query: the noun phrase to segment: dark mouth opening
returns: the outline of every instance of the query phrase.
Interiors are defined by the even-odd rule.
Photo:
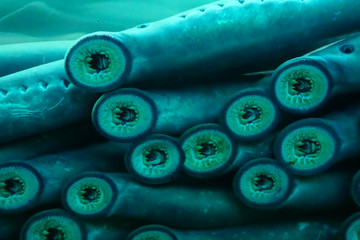
[[[210,143],[204,143],[200,144],[200,146],[199,153],[205,156],[210,156],[215,154],[217,150],[216,146],[214,144]]]
[[[18,193],[22,191],[23,191],[24,188],[21,181],[20,180],[12,179],[8,179],[4,181],[4,185],[5,185],[3,189],[8,195],[13,195]]]
[[[45,237],[46,240],[65,240],[65,237],[63,231],[60,230],[55,228],[50,228],[46,230]]]
[[[98,73],[108,68],[110,63],[110,61],[106,54],[102,53],[94,53],[96,54],[91,54],[89,63],[89,67],[93,69]]]
[[[297,145],[297,150],[303,154],[304,155],[309,155],[317,153],[320,149],[320,143],[318,141],[306,140],[302,140],[298,146]]]
[[[307,79],[303,78],[299,78],[295,79],[296,83],[295,84],[294,83],[292,87],[298,94],[302,93],[305,93],[310,91],[312,87],[311,85],[311,81]]]
[[[245,108],[243,112],[242,113],[241,118],[246,121],[243,122],[247,123],[251,123],[256,120],[259,119],[259,118],[261,114],[259,110],[260,109],[254,108]]]
[[[167,159],[167,156],[165,152],[166,151],[155,149],[153,150],[152,150],[147,154],[145,156],[145,161],[150,164],[154,166],[159,165],[161,165],[165,163]]]
[[[135,110],[125,107],[119,107],[121,108],[116,108],[114,111],[116,120],[118,120],[113,123],[124,123],[133,122],[136,118],[136,114]]]
[[[274,186],[274,180],[272,178],[265,175],[260,175],[256,177],[255,177],[253,181],[254,181],[254,185],[256,188],[256,189],[261,191],[265,190],[269,190],[273,188]]]
[[[91,187],[84,189],[84,193],[82,194],[85,200],[88,200],[86,201],[91,202],[97,199],[98,197],[98,193],[95,188]]]

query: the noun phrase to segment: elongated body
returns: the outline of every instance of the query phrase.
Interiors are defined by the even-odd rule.
[[[339,223],[333,220],[329,221],[319,220],[318,221],[310,220],[311,221],[295,222],[297,221],[260,224],[250,224],[246,226],[230,228],[222,228],[207,230],[181,230],[171,229],[161,225],[146,225],[136,229],[127,236],[126,240],[145,239],[153,237],[163,237],[164,239],[175,240],[185,240],[189,239],[196,240],[216,240],[220,239],[225,240],[282,240],[286,240],[290,239],[294,240],[335,239],[339,230]]]
[[[97,97],[97,95],[86,92],[70,83],[63,68],[63,61],[60,60],[55,62],[43,65],[22,71],[0,78],[0,142],[4,142],[40,133],[82,120],[89,117],[91,113],[91,109]]]
[[[272,148],[271,148],[275,138],[276,134],[273,134],[273,135],[256,142],[252,143],[238,143],[238,147],[236,151],[237,151],[233,164],[229,167],[229,170],[235,170],[240,167],[247,162],[253,159],[257,158],[268,157],[272,156]]]
[[[185,160],[183,170],[188,174],[195,177],[213,177],[222,175],[231,170],[235,170],[247,162],[253,159],[263,157],[268,157],[272,156],[272,144],[275,136],[269,136],[260,141],[248,143],[235,141],[223,128],[217,124],[210,124],[200,124],[189,129],[182,134],[180,138],[180,143],[185,155]]]
[[[284,203],[283,207],[286,209],[296,209],[310,211],[322,209],[324,213],[328,213],[326,209],[335,209],[338,207],[352,211],[354,208],[349,189],[353,172],[354,171],[331,171],[315,176],[295,179],[294,191]]]
[[[42,156],[26,161],[9,161],[0,165],[0,212],[10,213],[23,212],[38,206],[44,206],[59,202],[62,187],[70,177],[77,175],[84,171],[125,171],[125,166],[121,162],[124,157],[123,154],[126,150],[127,146],[114,143],[104,143],[77,150]]]
[[[332,76],[333,86],[333,91],[337,93],[350,92],[354,90],[358,90],[360,88],[354,88],[358,86],[360,74],[360,69],[358,63],[360,60],[360,34],[356,34],[348,38],[347,38],[332,45],[326,48],[313,52],[307,56],[316,60],[319,59],[320,63],[324,63],[326,67]]]
[[[184,78],[189,76],[196,80],[198,76],[210,75],[221,70],[232,68],[239,68],[244,72],[269,69],[289,58],[301,55],[323,45],[326,39],[358,30],[360,26],[360,17],[357,10],[360,6],[360,1],[338,0],[340,1],[310,0],[279,1],[275,0],[247,0],[243,1],[230,0],[211,3],[157,22],[146,24],[117,33],[97,33],[84,36],[72,46],[66,56],[65,67],[70,78],[76,85],[97,91],[105,91],[116,88],[126,81],[134,81],[145,78],[151,81],[167,81],[167,77],[171,76],[173,82],[184,82]]]
[[[234,179],[233,184],[234,192],[242,202],[251,207],[262,209],[271,209],[273,210],[281,208],[288,210],[314,211],[323,209],[325,212],[329,209],[340,207],[344,209],[352,210],[353,205],[350,194],[349,188],[351,180],[351,176],[354,171],[333,171],[310,177],[304,178],[299,177],[295,178],[278,162],[272,159],[267,159],[264,158],[252,160],[239,169]]]
[[[322,118],[308,118],[297,121],[285,127],[278,135],[274,144],[274,153],[277,160],[281,161],[288,170],[297,175],[312,175],[320,173],[326,170],[336,162],[359,155],[359,142],[360,138],[359,131],[359,120],[360,118],[359,105],[355,104],[342,111],[337,111],[326,115]]]
[[[43,64],[49,63],[58,60],[63,59],[65,55],[66,51],[73,41],[50,41],[48,42],[44,42],[24,43],[14,44],[0,45],[0,64],[1,68],[0,73],[0,77],[23,70]]]
[[[239,91],[251,86],[262,83],[262,80],[254,80],[244,79],[244,81],[236,83],[237,82],[224,83],[222,82],[204,85],[197,85],[193,84],[192,86],[180,88],[178,87],[148,91],[149,95],[155,102],[158,112],[158,117],[154,128],[154,132],[164,133],[177,136],[181,134],[189,128],[202,123],[214,122],[218,122],[221,110],[228,99]]]
[[[201,85],[155,89],[143,91],[133,88],[123,88],[116,91],[105,94],[96,102],[92,112],[92,118],[95,128],[102,134],[112,140],[126,142],[137,139],[151,132],[178,136],[188,128],[201,123],[212,122],[217,122],[222,108],[231,95],[242,89],[262,81],[254,81],[251,83],[248,81],[241,82],[232,82],[227,84],[219,83],[210,84],[205,87]]]
[[[279,66],[273,73],[273,77],[272,91],[278,103],[284,110],[299,114],[303,114],[313,112],[326,103],[330,97],[340,94],[352,93],[355,91],[360,91],[359,83],[360,71],[358,64],[360,60],[360,34],[356,34],[351,37],[311,53],[305,56],[292,59]]]
[[[248,208],[240,203],[229,189],[213,186],[210,188],[203,185],[193,183],[191,187],[184,184],[176,184],[156,186],[150,186],[139,183],[129,176],[122,174],[97,174],[85,173],[80,176],[75,178],[66,185],[62,197],[65,208],[78,215],[88,218],[109,216],[122,219],[134,219],[159,224],[166,224],[171,227],[194,228],[196,229],[203,228],[229,226],[233,226],[256,220],[264,214],[253,209]],[[103,193],[97,198],[100,200],[95,203],[80,201],[78,189],[82,186],[91,186]],[[96,178],[97,183],[93,182]],[[91,181],[93,185],[89,185]]]
[[[92,126],[91,121],[87,120],[57,129],[15,141],[0,145],[0,162],[4,162],[14,160],[26,160],[45,155],[52,154],[78,148],[85,147],[85,145],[90,145],[94,143],[103,141],[103,139]]]
[[[187,182],[187,184],[181,183],[175,183],[170,185],[152,186],[146,185],[139,183],[127,175],[123,174],[93,173],[85,173],[72,179],[64,188],[62,196],[64,207],[71,212],[84,218],[105,217],[109,217],[119,219],[130,219],[150,222],[156,224],[165,224],[171,227],[199,229],[206,228],[215,228],[237,226],[257,222],[255,223],[265,222],[270,220],[284,220],[298,218],[302,218],[310,213],[302,210],[293,210],[266,212],[247,207],[239,201],[230,189],[223,185],[214,183],[203,183]],[[92,188],[97,194],[93,194],[91,198],[80,190],[84,188]],[[320,211],[326,211],[326,207],[310,211],[312,216]],[[343,210],[345,206],[338,206]]]

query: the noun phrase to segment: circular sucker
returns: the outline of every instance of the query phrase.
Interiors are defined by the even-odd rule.
[[[101,173],[86,173],[76,177],[66,184],[63,190],[62,197],[63,204],[66,209],[80,216],[89,218],[102,217],[106,216],[113,205],[116,199],[118,191],[115,184],[112,179]]]
[[[20,236],[20,240],[86,240],[86,232],[83,224],[75,219],[70,215],[61,209],[53,209],[40,212],[34,215],[29,219],[27,221],[22,228]]]
[[[99,133],[100,133],[108,139],[120,142],[130,142],[145,136],[154,128],[157,118],[157,109],[152,99],[143,91],[136,89],[125,88],[106,94],[99,98],[93,108],[92,115],[92,120],[95,127]]]
[[[273,82],[272,87],[274,96],[281,108],[282,108],[286,111],[298,114],[306,114],[315,111],[325,103],[329,98],[333,83],[332,77],[331,76],[327,69],[316,60],[302,57],[300,58],[296,58],[288,61],[279,66],[273,74],[272,80]]]
[[[255,159],[248,162],[239,169],[234,178],[233,183],[233,188],[236,195],[242,202],[251,207],[262,209],[275,209],[280,207],[286,201],[293,189],[293,178],[281,164],[272,159],[260,158],[262,159]]]
[[[200,124],[200,125],[190,128],[181,136],[180,141],[181,146],[185,154],[184,171],[188,174],[195,177],[209,177],[222,175],[228,170],[232,163],[233,163],[237,147],[231,137],[217,124]]]
[[[168,182],[175,178],[178,174],[184,162],[184,154],[177,140],[169,136],[161,134],[153,134],[153,135],[134,143],[130,148],[126,155],[126,164],[128,171],[136,177],[140,181],[145,182],[143,183],[158,184]]]
[[[327,169],[336,161],[340,147],[340,140],[335,130],[327,123],[321,119],[311,118],[309,119],[300,120],[289,125],[283,129],[275,140],[274,151],[276,158],[286,166],[289,171],[296,175],[313,175],[321,173]]]
[[[22,162],[8,162],[0,165],[0,213],[12,213],[24,211],[31,208],[35,204],[37,200],[41,195],[43,191],[44,185],[44,181],[39,172],[29,164]]]
[[[131,67],[131,58],[126,46],[122,43],[120,39],[110,33],[103,32],[99,32],[86,35],[75,42],[69,49],[65,56],[65,70],[70,80],[77,86],[91,91],[102,92],[112,90],[120,86],[123,82],[127,80]]]
[[[269,134],[276,126],[278,122],[279,113],[277,108],[268,94],[264,91],[256,89],[247,89],[240,92],[234,97],[224,106],[221,117],[221,122],[225,129],[227,129],[233,136],[235,138],[242,141],[251,141],[260,139]]]

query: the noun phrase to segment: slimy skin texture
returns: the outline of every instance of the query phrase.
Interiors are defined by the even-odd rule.
[[[337,221],[353,212],[356,207],[351,198],[349,187],[355,167],[346,165],[344,171],[336,165],[333,172],[330,167],[338,161],[360,155],[360,108],[356,106],[323,116],[324,112],[317,111],[307,119],[291,122],[304,116],[285,113],[280,126],[281,132],[262,136],[245,143],[244,139],[233,140],[217,123],[222,108],[233,94],[251,85],[267,92],[267,87],[235,74],[258,71],[265,72],[282,61],[326,42],[329,38],[360,29],[360,1],[290,0],[222,0],[158,22],[146,24],[118,33],[105,33],[112,45],[108,45],[102,33],[94,33],[79,40],[69,51],[66,59],[11,74],[0,78],[0,148],[30,137],[92,118],[102,122],[107,115],[97,116],[88,111],[99,95],[96,91],[128,91],[133,86],[128,95],[107,106],[113,111],[108,115],[114,125],[124,124],[122,136],[125,143],[108,142],[95,146],[85,143],[87,148],[46,155],[41,151],[16,155],[30,157],[23,163],[36,170],[35,176],[18,168],[4,174],[0,171],[0,208],[0,224],[10,225],[3,216],[22,216],[62,205],[68,214],[62,214],[55,224],[48,221],[31,229],[26,223],[22,235],[29,231],[29,239],[39,232],[40,240],[98,240],[125,239],[122,231],[119,236],[105,234],[107,230],[112,231],[106,221],[116,224],[161,224],[182,230],[164,236],[165,240],[195,240],[200,239],[265,240],[333,240],[336,228],[320,223],[308,230],[313,221],[324,219]],[[134,176],[123,172],[125,163],[130,170],[124,154],[135,140],[142,140],[152,133],[181,137],[181,144],[195,135],[196,140],[187,142],[186,155],[199,157],[191,163],[184,161],[187,169],[192,165],[199,168],[169,183],[166,177],[159,180],[156,185],[141,181]],[[233,171],[259,157],[278,158],[274,176],[267,172],[265,166],[260,167],[260,175],[248,176],[253,187],[264,191],[281,188],[279,198],[261,197],[260,203],[270,204],[263,208],[240,202],[231,186]],[[336,89],[333,70],[340,76],[347,71],[346,66],[336,64],[335,57],[323,47],[321,56],[308,54],[308,65],[324,83],[331,78],[329,85],[321,84],[316,88],[306,74],[292,74],[297,77],[290,90],[306,95],[309,88],[319,94],[324,90],[318,100],[330,100],[327,93]],[[336,48],[354,73],[358,73],[357,65],[349,58],[357,59],[357,46],[349,41]],[[168,155],[162,146],[154,152],[145,151],[145,165],[158,166],[166,162]],[[262,116],[256,105],[248,102],[250,108],[240,114],[243,122]],[[16,194],[28,197],[30,204],[8,203],[3,199]],[[299,175],[292,182],[286,178],[286,163],[291,166],[303,165],[291,172]],[[153,240],[162,236],[157,229],[149,235],[140,235],[138,240]],[[82,88],[70,82],[70,78],[75,82],[83,75],[90,75]],[[329,60],[331,70],[314,70],[318,59],[321,65]],[[202,136],[197,136],[191,130],[208,130],[209,125],[211,130]],[[340,109],[342,102],[338,104],[325,103],[329,108]],[[65,64],[72,56],[78,55],[70,67]],[[131,129],[137,121],[142,128],[139,132]],[[221,77],[225,73],[240,84]],[[86,45],[95,39],[99,40],[91,48]],[[22,105],[27,110],[26,114],[18,114]],[[110,77],[104,85],[95,81]],[[76,228],[80,221],[91,224]],[[278,147],[283,139],[288,143],[285,147]],[[339,93],[346,93],[346,88],[338,88]],[[297,159],[282,159],[295,154]],[[66,231],[68,223],[76,227]],[[143,93],[147,94],[146,100],[140,101]],[[69,141],[83,141],[75,136]],[[360,238],[360,230],[356,229],[356,238]],[[35,142],[25,148],[37,147]],[[314,108],[320,111],[321,103]],[[277,136],[279,140],[273,145],[273,141]],[[353,75],[354,82],[360,79]],[[271,114],[277,110],[269,108]],[[0,239],[6,236],[0,232]],[[173,168],[177,174],[176,163]],[[17,235],[10,240],[19,239]]]
[[[308,55],[309,58],[319,59],[319,62],[325,66],[330,73],[332,77],[333,81],[333,90],[335,94],[350,92],[359,90],[358,85],[358,79],[360,75],[360,70],[358,66],[358,62],[360,61],[360,34],[356,34],[353,36],[345,39],[329,46],[330,47],[322,48],[313,52]]]
[[[37,177],[28,177],[23,180],[15,175],[16,171],[12,175],[0,173],[0,180],[4,182],[0,187],[0,193],[2,189],[4,193],[0,198],[9,198],[9,193],[15,192],[16,187],[21,183],[26,187],[33,189],[39,189],[30,193],[26,192],[27,194],[33,196],[29,200],[27,205],[15,207],[5,205],[0,207],[0,212],[21,213],[39,206],[43,206],[60,203],[61,190],[70,177],[75,176],[84,171],[109,171],[113,170],[121,172],[125,170],[125,166],[120,163],[128,146],[122,146],[115,143],[104,143],[81,149],[42,156],[21,162],[19,160],[18,164],[27,166],[35,171]],[[11,176],[13,176],[13,184],[5,182]],[[17,164],[17,162],[8,162],[1,165],[6,165]],[[39,179],[37,184],[34,180]]]
[[[21,138],[40,133],[82,120],[91,114],[91,109],[98,95],[86,92],[76,87],[70,83],[63,69],[63,59],[52,63],[46,64],[19,72],[0,78],[0,142],[5,142]]]
[[[314,175],[323,172],[333,165],[335,162],[345,160],[355,156],[359,156],[360,152],[359,148],[360,134],[359,125],[360,113],[358,104],[355,104],[339,111],[335,111],[323,116],[323,118],[308,118],[297,121],[290,124],[280,131],[275,141],[273,150],[276,158],[286,166],[291,173],[298,175]]]
[[[150,231],[156,229],[163,233],[166,236],[170,236],[173,238],[164,238],[164,239],[188,240],[186,239],[199,240],[216,240],[220,239],[227,240],[237,240],[241,239],[252,240],[312,240],[335,239],[339,230],[339,222],[322,220],[315,221],[311,220],[312,221],[305,221],[297,222],[293,221],[276,223],[258,224],[251,224],[244,226],[229,228],[220,228],[208,230],[183,230],[172,229],[159,225],[146,225],[136,229],[127,236],[126,240],[142,240],[147,238],[135,238],[138,233]]]
[[[308,193],[314,194],[316,192],[311,192],[311,187],[299,194],[296,199],[292,201],[293,205],[289,207],[275,211],[263,211],[247,207],[241,203],[226,185],[219,184],[214,181],[204,182],[175,182],[171,184],[157,185],[147,185],[140,183],[131,176],[126,174],[112,173],[99,173],[106,177],[111,179],[116,186],[118,192],[116,202],[109,202],[109,211],[103,211],[99,217],[109,217],[113,219],[123,220],[130,219],[138,221],[144,221],[159,224],[165,224],[170,227],[188,229],[197,229],[231,227],[254,223],[261,223],[278,220],[285,221],[289,219],[293,219],[294,214],[300,219],[305,219],[304,216],[328,212],[328,216],[339,216],[339,210],[348,215],[348,205],[338,204],[345,201],[346,203],[350,201],[350,197],[343,194],[345,188],[340,188],[335,191],[329,191],[318,199],[323,200],[327,197],[334,197],[341,193],[336,200],[333,199],[325,204],[320,201],[306,201],[304,205],[304,209],[301,208],[301,202],[304,198],[300,200],[302,193],[309,199]],[[87,216],[83,216],[78,213],[75,215],[89,218],[92,211],[89,211]],[[71,201],[66,201],[65,205],[71,203]],[[317,186],[315,180],[312,186]],[[336,182],[339,178],[334,178]],[[71,199],[71,195],[66,198]],[[319,191],[318,187],[315,191]]]
[[[333,44],[327,47],[312,52],[305,56],[289,60],[279,66],[273,74],[273,83],[272,87],[275,97],[281,108],[287,111],[298,114],[305,114],[313,112],[321,107],[327,102],[330,97],[346,93],[351,93],[359,90],[358,80],[360,76],[360,70],[358,66],[360,59],[360,35],[357,34],[351,37]]]
[[[73,123],[84,119],[91,113],[91,109],[99,95],[81,90],[69,82],[62,68],[61,60],[53,63],[48,64],[29,69],[0,78],[0,112],[4,118],[1,120],[0,129],[0,142],[5,142],[40,133]],[[175,135],[180,134],[188,128],[197,124],[216,121],[222,105],[228,97],[239,89],[243,88],[246,83],[235,83],[228,86],[222,86],[219,84],[214,84],[208,89],[202,89],[202,86],[198,86],[189,91],[189,87],[168,89],[168,91],[160,90],[151,90],[150,94],[159,109],[159,116],[155,128],[155,132],[167,133],[171,135]],[[215,96],[209,101],[209,95]],[[213,106],[210,112],[209,105]],[[199,114],[194,115],[195,112]]]
[[[275,138],[273,135],[269,136],[254,142],[236,142],[224,129],[220,128],[220,132],[223,137],[218,139],[222,143],[218,145],[224,148],[232,146],[230,152],[224,152],[221,159],[218,157],[215,158],[218,166],[210,164],[212,162],[203,154],[193,154],[202,149],[207,149],[201,146],[201,141],[206,140],[206,136],[203,140],[200,137],[188,142],[190,143],[185,145],[185,139],[191,139],[191,133],[196,132],[196,128],[206,130],[206,125],[211,126],[216,124],[200,124],[184,132],[180,139],[183,149],[187,148],[187,153],[185,150],[185,156],[184,171],[188,174],[194,177],[211,177],[220,176],[228,172],[239,168],[249,161],[258,158],[267,158],[272,156],[273,154],[272,146]],[[195,147],[198,141],[199,146]],[[207,134],[198,134],[201,136]],[[205,166],[207,164],[206,168],[201,166]],[[207,138],[210,138],[210,134]],[[206,131],[202,132],[206,133]]]
[[[317,216],[321,216],[323,214],[328,214],[328,209],[333,209],[342,208],[342,211],[336,211],[339,216],[343,216],[354,211],[354,206],[349,189],[351,182],[351,177],[354,172],[353,170],[341,171],[336,171],[332,170],[318,175],[305,177],[295,177],[294,189],[292,193],[284,203],[282,207],[284,211],[291,209],[295,211],[305,211],[309,213],[319,211]]]
[[[229,168],[229,170],[236,170],[248,162],[254,159],[261,158],[271,158],[273,154],[272,146],[275,138],[274,134],[270,136],[266,137],[258,141],[252,142],[238,142],[235,156],[234,161]]]
[[[299,211],[311,213],[318,211],[324,214],[329,209],[335,209],[342,205],[345,212],[353,209],[354,205],[348,190],[351,180],[352,170],[332,171],[327,172],[313,176],[294,178],[291,174],[287,173],[286,169],[275,161],[271,166],[271,161],[262,159],[257,159],[247,163],[239,170],[235,176],[233,184],[234,190],[240,201],[251,207],[266,210],[277,210],[281,209],[285,211]]]
[[[69,47],[73,41],[51,41],[47,42],[23,43],[14,44],[0,45],[0,67],[1,65],[0,77],[33,67],[44,64],[59,60],[64,58],[66,51]]]
[[[61,191],[64,185],[68,182],[71,177],[76,176],[85,171],[112,171],[125,172],[125,165],[121,163],[125,152],[128,146],[110,142],[90,146],[88,147],[77,150],[64,152],[36,158],[29,161],[33,166],[38,168],[40,172],[46,181],[44,192],[41,198],[41,202],[38,203],[38,205],[53,202],[60,203],[61,199]]]
[[[57,129],[16,141],[16,142],[5,143],[0,146],[0,162],[12,161],[13,160],[28,160],[43,155],[61,152],[66,150],[85,147],[87,145],[99,142],[103,140],[93,127],[91,122],[87,120]]]
[[[245,222],[254,221],[261,216],[266,217],[260,212],[250,209],[239,203],[239,202],[230,190],[213,186],[206,186],[194,182],[191,187],[187,185],[176,183],[161,185],[145,185],[139,182],[131,176],[125,174],[111,173],[102,173],[106,178],[110,178],[116,186],[118,192],[116,201],[111,206],[110,210],[101,213],[102,218],[105,216],[117,219],[133,219],[139,221],[145,221],[162,224],[173,227],[194,228],[202,228],[228,226],[234,226]],[[66,205],[73,202],[67,201]],[[71,199],[71,195],[66,198]],[[187,202],[191,198],[191,203]],[[78,212],[77,216],[82,216]],[[89,215],[84,217],[90,217]]]
[[[341,0],[337,1],[315,0],[298,0],[290,1],[268,0],[247,0],[243,1],[230,0],[211,3],[159,21],[142,25],[116,33],[111,33],[125,48],[129,55],[126,65],[132,64],[128,77],[115,77],[114,81],[120,82],[115,86],[119,86],[125,81],[130,82],[145,78],[149,81],[167,81],[168,77],[172,78],[174,83],[185,82],[184,78],[189,78],[195,79],[199,76],[206,76],[225,69],[234,68],[242,69],[244,73],[269,69],[290,58],[301,55],[324,44],[326,39],[355,31],[360,27],[360,17],[356,9],[360,8],[360,1]],[[75,84],[83,80],[75,77],[86,73],[85,67],[74,71],[73,67],[76,61],[86,62],[84,57],[73,54],[80,47],[91,49],[91,42],[87,42],[87,46],[82,45],[75,42],[68,52],[65,58],[65,68],[68,75]],[[102,32],[86,35],[90,38],[101,38]],[[102,76],[101,70],[97,75]],[[105,90],[100,88],[96,91]],[[103,48],[96,51],[101,52]],[[330,22],[332,27],[328,27]],[[97,45],[96,41],[92,42]],[[80,42],[85,38],[81,38]]]
[[[217,122],[223,105],[228,101],[231,96],[241,89],[255,85],[262,85],[262,80],[243,77],[241,81],[232,81],[226,84],[221,82],[213,83],[208,83],[206,86],[198,84],[185,85],[156,89],[150,89],[146,91],[153,100],[158,110],[158,117],[153,131],[159,133],[163,133],[174,136],[178,136],[188,129],[196,125],[206,123]]]
[[[228,84],[218,83],[208,84],[206,88],[201,85],[181,86],[156,89],[150,89],[143,91],[132,88],[122,89],[105,94],[98,100],[93,109],[93,121],[96,128],[106,137],[113,140],[126,142],[135,140],[149,133],[161,133],[176,136],[180,135],[189,128],[199,124],[211,122],[216,122],[223,106],[229,98],[239,90],[249,86],[257,85],[261,85],[264,81],[245,78],[240,82],[232,82]],[[133,106],[133,102],[124,97],[125,92],[133,92],[141,98],[134,98],[139,100],[143,99],[144,103],[132,108],[134,110],[139,109],[137,114],[141,113],[141,106],[144,107],[145,114],[139,115],[139,119],[143,119],[142,125],[135,121],[125,122],[114,121],[113,115],[118,113],[117,117],[121,117],[122,113],[118,110],[121,106],[125,107],[126,103]],[[109,100],[112,96],[123,96]],[[146,109],[151,108],[151,104],[155,112]],[[141,125],[144,128],[141,134]],[[148,130],[144,131],[146,125]],[[156,115],[155,119],[152,115]],[[150,121],[154,121],[153,125]]]

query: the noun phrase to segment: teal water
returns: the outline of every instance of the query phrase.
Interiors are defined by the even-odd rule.
[[[3,0],[0,4],[0,26],[1,44],[17,43],[38,41],[59,40],[73,40],[85,34],[97,31],[120,31],[137,25],[143,23],[155,21],[195,7],[204,4],[210,3],[210,1],[200,0],[195,2],[191,1],[132,1],[128,0],[116,1],[52,1],[13,1]]]

